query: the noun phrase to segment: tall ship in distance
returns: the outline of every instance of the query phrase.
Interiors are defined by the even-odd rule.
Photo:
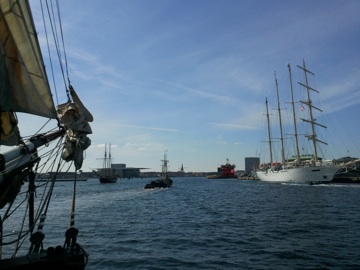
[[[167,149],[164,153],[164,158],[162,161],[162,171],[160,174],[159,178],[156,180],[151,181],[151,182],[146,184],[144,188],[146,189],[161,188],[167,188],[172,186],[173,182],[168,173],[168,164],[169,160],[167,158]]]
[[[111,144],[110,143],[107,151],[107,146],[105,143],[105,151],[103,161],[103,167],[100,169],[99,178],[100,183],[116,183],[118,178],[115,173],[115,169],[112,168],[111,146]]]
[[[268,102],[266,98],[266,111],[268,134],[268,138],[270,161],[267,163],[260,164],[260,168],[256,172],[256,176],[260,181],[279,182],[316,183],[322,183],[332,181],[335,175],[341,168],[337,166],[330,160],[325,160],[318,155],[318,144],[328,144],[317,138],[316,128],[325,128],[327,127],[317,122],[313,115],[313,110],[322,110],[314,106],[310,97],[310,92],[319,92],[308,85],[308,74],[315,75],[305,67],[305,61],[303,61],[303,66],[296,66],[304,71],[305,80],[305,84],[298,82],[302,87],[306,89],[307,100],[301,101],[302,109],[308,111],[309,117],[308,119],[301,118],[302,121],[310,125],[311,133],[305,135],[308,140],[312,142],[313,154],[300,154],[299,135],[297,128],[297,120],[295,110],[295,105],[292,84],[292,77],[290,64],[287,65],[289,70],[292,112],[296,155],[291,159],[285,159],[285,151],[281,112],[277,79],[275,77],[278,107],[277,109],[279,118],[280,137],[281,145],[281,153],[282,159],[280,163],[273,160],[273,148],[269,117]]]

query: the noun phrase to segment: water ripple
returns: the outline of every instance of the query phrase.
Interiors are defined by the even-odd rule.
[[[76,224],[80,232],[78,240],[90,254],[87,270],[134,269],[332,269],[360,269],[360,233],[358,229],[360,222],[358,207],[360,202],[359,185],[320,185],[316,186],[271,184],[256,181],[222,180],[199,178],[175,178],[173,186],[169,189],[147,190],[143,188],[149,179],[121,180],[111,185],[101,185],[96,179],[80,183],[78,187],[78,199],[76,205]],[[52,205],[67,217],[70,202],[64,197],[72,186],[64,184],[56,195],[60,201]],[[55,230],[64,230],[54,225]]]

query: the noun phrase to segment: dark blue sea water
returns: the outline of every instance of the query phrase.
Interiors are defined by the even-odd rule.
[[[173,186],[167,189],[145,190],[144,185],[151,179],[122,179],[114,184],[100,184],[97,179],[91,179],[85,182],[79,182],[77,186],[76,217],[75,226],[80,230],[78,241],[89,254],[87,270],[130,269],[360,269],[360,185],[333,184],[321,185],[302,185],[270,183],[248,180],[236,180],[207,179],[200,178],[173,178],[174,182]],[[52,205],[58,215],[62,216],[50,230],[61,234],[67,229],[62,227],[68,218],[71,205],[71,198],[68,193],[72,190],[72,183],[60,182],[54,195],[56,200]],[[50,235],[45,240],[45,244],[52,239]],[[49,229],[49,225],[45,225],[44,232]]]

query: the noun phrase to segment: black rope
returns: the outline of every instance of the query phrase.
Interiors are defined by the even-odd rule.
[[[56,1],[57,16],[57,20],[59,25],[60,30],[60,34],[58,34],[57,24],[55,23],[56,19],[54,8],[51,1],[51,8],[48,4],[48,1],[46,0],[46,5],[48,16],[50,22],[51,30],[53,34],[54,42],[62,75],[63,80],[65,87],[65,89],[68,99],[70,99],[69,92],[67,85],[66,78],[67,77],[68,84],[70,84],[69,74],[68,69],[68,65],[65,47],[63,31],[61,20],[61,17],[59,3],[60,2]],[[42,7],[44,25],[47,43],[52,72],[53,79],[54,85],[55,85],[55,81],[53,65],[51,59],[48,39],[48,35],[46,30],[46,26],[44,18],[44,13],[43,8],[41,3],[41,9]],[[55,89],[57,104],[59,104],[57,92],[55,87]],[[60,48],[60,44],[62,44],[62,48],[64,56],[62,57],[61,49]],[[64,57],[65,67],[62,60]],[[66,77],[65,75],[66,72]]]
[[[66,53],[64,39],[63,30],[62,26],[60,10],[59,1],[57,0],[56,3],[57,3],[57,7],[59,22],[59,24],[61,35],[62,44],[64,53],[65,68],[67,76],[69,86],[71,84],[70,82],[68,70],[68,66]]]
[[[50,64],[51,72],[53,80],[53,83],[55,91],[55,95],[57,103],[58,105],[59,103],[58,98],[56,85],[55,82],[54,70],[52,61],[52,57],[51,56],[49,43],[47,29],[45,21],[44,11],[42,3],[42,1],[40,1],[42,14],[44,28],[46,40],[47,42],[47,47]]]

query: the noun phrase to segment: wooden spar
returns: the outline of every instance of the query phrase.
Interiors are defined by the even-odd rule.
[[[270,161],[271,165],[273,163],[272,150],[271,131],[270,133],[270,123],[268,107],[268,102],[266,97],[266,111],[268,131],[269,148],[270,154]]]
[[[305,85],[300,83],[299,84],[305,87],[307,91],[307,95],[308,99],[306,102],[302,102],[302,103],[307,105],[309,109],[310,120],[300,119],[311,124],[311,128],[313,134],[305,136],[310,140],[312,140],[313,144],[314,152],[314,161],[316,162],[318,161],[317,148],[317,142],[320,142],[326,144],[328,144],[322,141],[321,141],[316,138],[315,128],[315,124],[316,125],[326,128],[326,126],[320,124],[315,122],[312,109],[314,108],[320,111],[322,111],[320,109],[312,105],[312,102],[310,96],[310,92],[309,90],[315,91],[315,92],[319,93],[318,91],[310,87],[308,83],[307,73],[309,73],[313,75],[316,75],[310,71],[306,69],[305,62],[303,59],[303,66],[297,66],[304,71],[305,81]]]
[[[287,64],[289,72],[290,82],[290,86],[291,94],[292,102],[291,100],[292,106],[293,117],[294,125],[294,133],[296,146],[296,150],[297,162],[298,164],[300,161],[300,154],[299,150],[298,139],[297,126],[296,121],[295,106],[293,92],[292,81],[292,77],[290,64]]]
[[[281,149],[282,159],[282,164],[286,163],[285,162],[284,144],[283,132],[282,125],[281,111],[280,104],[278,88],[278,82],[276,77],[276,73],[274,72],[276,87],[277,96],[278,106],[278,113],[279,117],[280,131]]]
[[[57,131],[46,134],[41,134],[33,137],[29,140],[35,145],[36,148],[44,145],[51,141],[55,140],[55,139],[59,138],[65,134],[65,130],[66,129],[62,128],[58,130]]]

